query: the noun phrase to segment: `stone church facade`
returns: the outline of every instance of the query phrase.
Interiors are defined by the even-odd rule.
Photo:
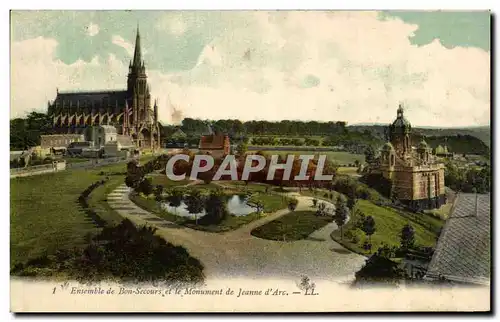
[[[137,148],[154,150],[160,147],[160,132],[158,118],[158,108],[156,100],[151,108],[152,103],[145,65],[142,57],[139,28],[137,31],[135,49],[133,59],[129,65],[129,71],[127,79],[127,88],[122,90],[85,91],[62,92],[58,90],[54,101],[48,103],[48,114],[52,116],[54,133],[64,133],[83,134],[90,127],[95,126],[110,125],[116,127],[118,134],[129,136]]]
[[[444,164],[436,162],[431,150],[424,139],[415,147],[412,146],[411,139],[411,124],[404,116],[404,111],[401,104],[397,111],[397,119],[387,128],[387,135],[388,141],[383,147],[374,170],[390,180],[392,184],[392,197],[415,211],[438,208],[446,202],[445,192],[444,171]]]

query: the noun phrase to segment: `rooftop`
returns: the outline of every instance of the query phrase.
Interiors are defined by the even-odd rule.
[[[479,284],[489,284],[490,277],[491,255],[490,215],[491,211],[489,194],[465,194],[458,194],[450,216],[447,221],[440,236],[435,252],[428,269],[426,279],[437,279],[441,277],[454,282]]]

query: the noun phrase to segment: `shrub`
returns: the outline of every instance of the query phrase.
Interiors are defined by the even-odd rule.
[[[288,208],[290,211],[294,211],[296,208],[298,204],[298,200],[294,198],[293,198],[288,201]]]

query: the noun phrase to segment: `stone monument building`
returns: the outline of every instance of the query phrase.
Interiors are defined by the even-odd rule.
[[[431,150],[424,139],[419,143],[417,147],[412,147],[411,136],[412,127],[410,123],[404,116],[404,111],[402,106],[400,105],[397,111],[397,118],[387,129],[387,142],[383,147],[374,170],[390,181],[392,185],[392,197],[415,211],[438,208],[446,202],[445,192],[444,171],[444,164],[436,162]]]

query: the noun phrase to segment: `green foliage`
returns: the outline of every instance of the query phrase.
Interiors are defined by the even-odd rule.
[[[170,206],[176,208],[180,206],[184,198],[184,192],[182,189],[175,187],[174,188],[169,190],[168,193],[167,200]]]
[[[144,178],[139,184],[137,188],[136,187],[136,192],[141,193],[142,193],[146,196],[148,196],[153,193],[153,186],[150,178]]]
[[[401,241],[401,247],[403,250],[407,250],[413,248],[415,245],[415,230],[409,223],[402,228],[400,237]]]
[[[348,196],[347,201],[347,206],[351,212],[353,210],[356,203],[356,201],[355,197],[351,195],[352,196]]]
[[[52,134],[52,118],[44,113],[32,112],[25,118],[17,118],[10,121],[10,148],[13,150],[24,150],[34,146],[40,145],[40,135],[48,134]]]
[[[312,201],[313,207],[316,207],[318,202],[318,200],[314,198],[313,200],[312,198]]]
[[[192,190],[186,197],[184,201],[185,201],[187,208],[188,212],[192,214],[197,214],[203,212],[205,204],[205,199],[200,190]]]
[[[247,153],[248,147],[247,143],[243,142],[242,142],[237,146],[236,150],[236,154],[240,156],[244,156]]]
[[[54,256],[44,256],[17,266],[11,272],[16,275],[32,275],[34,270],[45,270],[55,275],[64,275],[69,278],[74,278],[83,282],[96,282],[111,279],[127,282],[200,282],[204,280],[203,266],[198,260],[190,256],[184,248],[167,243],[164,239],[155,234],[155,229],[144,226],[138,228],[130,221],[126,219],[116,226],[105,228],[82,249],[77,248],[64,251],[58,251]]]
[[[480,169],[472,167],[465,169],[461,169],[452,162],[447,162],[445,170],[445,182],[447,186],[454,190],[469,193],[475,192],[480,193],[487,193],[491,191],[491,166],[486,166]]]
[[[402,281],[405,277],[405,273],[403,269],[399,268],[399,265],[388,258],[380,254],[374,254],[368,259],[363,267],[359,271],[355,273],[355,283],[391,283],[398,284],[401,279]]]
[[[205,202],[205,207],[206,215],[202,217],[199,223],[203,225],[219,224],[228,217],[229,213],[227,209],[226,199],[224,194],[221,192],[216,190],[211,192]]]
[[[296,208],[298,204],[298,200],[295,198],[293,198],[289,200],[288,204],[288,208],[290,211],[294,211]]]
[[[373,163],[375,160],[375,151],[371,145],[367,147],[364,152],[366,162],[369,163]]]
[[[343,227],[349,215],[349,210],[346,205],[346,203],[343,197],[339,194],[335,205],[335,209],[334,220],[338,227],[340,228],[341,232],[341,240],[343,237]]]
[[[415,228],[415,240],[416,244],[429,247],[435,246],[437,235],[445,222],[436,217],[424,214],[416,214],[397,210],[393,208],[385,206],[379,206],[367,200],[358,200],[353,212],[351,214],[350,219],[343,228],[348,236],[350,231],[351,236],[356,235],[356,238],[347,238],[341,239],[341,230],[334,231],[331,235],[333,239],[341,244],[345,247],[357,253],[366,254],[363,245],[364,241],[369,239],[368,243],[371,243],[374,250],[386,244],[392,247],[399,247],[401,242],[400,235],[402,228],[409,223]],[[372,216],[376,224],[376,230],[371,236],[364,238],[365,234],[362,230],[365,220],[367,216]]]

